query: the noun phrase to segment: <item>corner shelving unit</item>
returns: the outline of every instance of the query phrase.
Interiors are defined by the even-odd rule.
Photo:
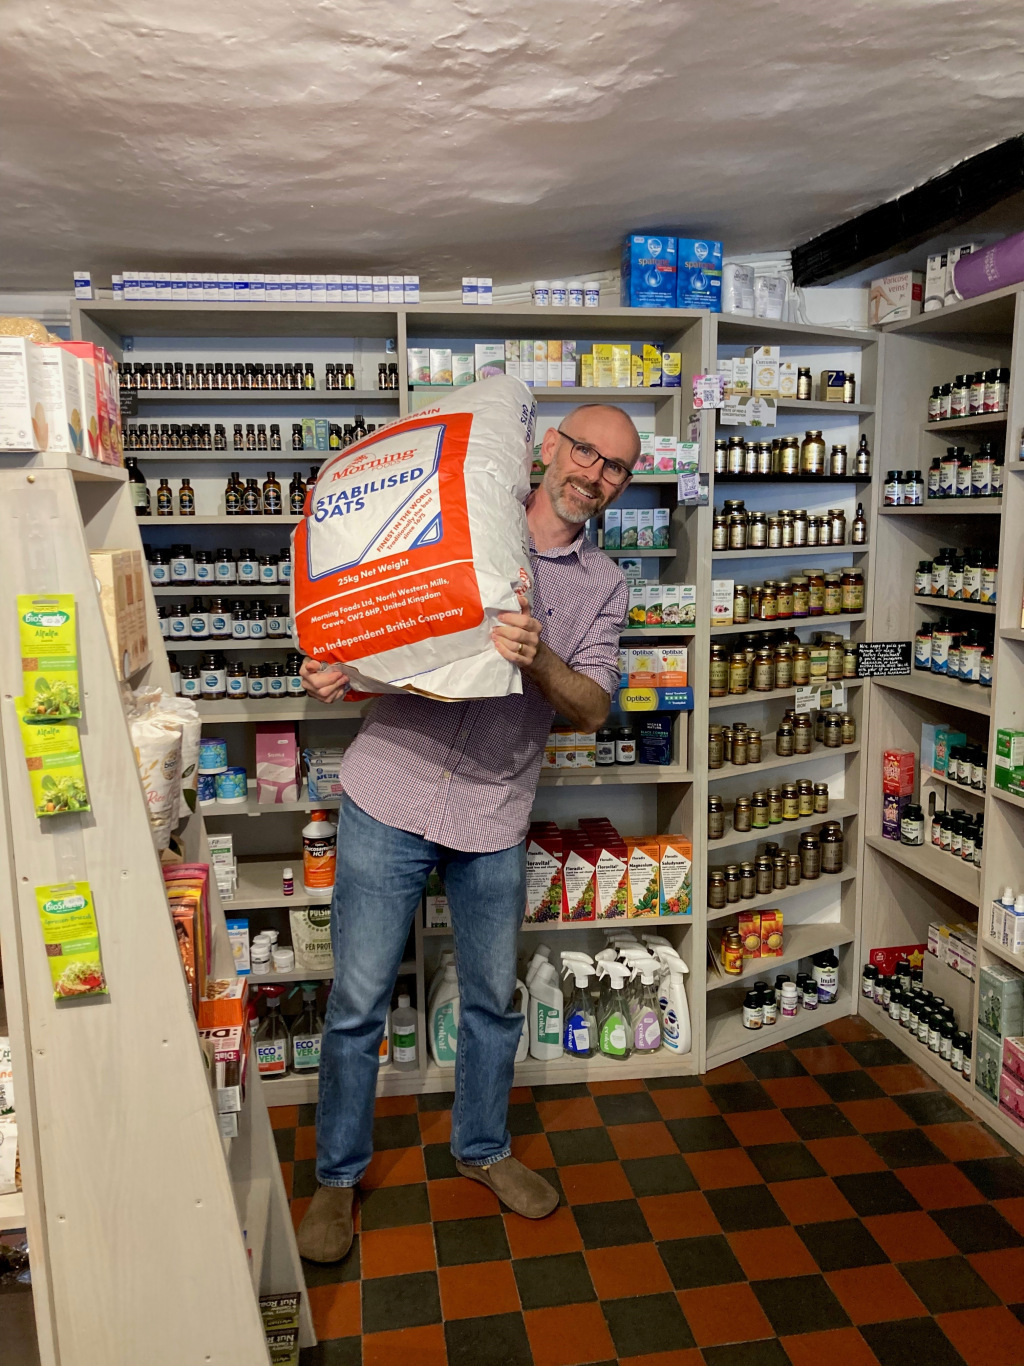
[[[877,549],[891,592],[877,595],[873,628],[877,639],[912,639],[917,623],[937,610],[961,614],[965,626],[983,628],[988,617],[995,629],[992,689],[916,670],[908,677],[872,680],[866,749],[868,776],[862,948],[925,941],[931,920],[979,922],[980,911],[1008,885],[1019,886],[1024,857],[1024,802],[994,788],[994,761],[989,764],[986,793],[973,793],[928,772],[918,775],[924,792],[945,790],[946,804],[985,812],[985,836],[981,872],[930,846],[910,849],[881,837],[881,754],[885,748],[905,748],[920,756],[921,723],[953,723],[994,758],[996,728],[1021,726],[1024,691],[1024,635],[1019,614],[1024,573],[1024,484],[1014,475],[1023,468],[1019,455],[1024,417],[1024,290],[1018,285],[886,328],[881,465],[924,468],[950,441],[973,449],[980,440],[1003,441],[1006,457],[1003,498],[944,500],[909,509],[877,507]],[[916,561],[931,558],[941,545],[999,547],[998,606],[987,611],[976,604],[920,599],[912,593]],[[1012,373],[1008,412],[939,422],[922,421],[931,387],[961,372],[1008,365]],[[1019,1151],[1024,1149],[1024,1128],[871,1003],[861,1000],[860,1011]],[[977,1036],[978,986],[926,954],[925,983],[955,1005],[960,1027]],[[978,932],[978,967],[1005,961],[1024,973],[1024,962]]]

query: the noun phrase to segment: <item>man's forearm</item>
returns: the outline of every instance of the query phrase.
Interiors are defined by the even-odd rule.
[[[523,670],[534,682],[558,712],[584,732],[593,732],[602,726],[608,715],[610,707],[610,696],[589,677],[573,670],[542,642],[531,665]]]

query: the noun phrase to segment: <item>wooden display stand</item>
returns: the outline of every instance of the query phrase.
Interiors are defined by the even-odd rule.
[[[123,471],[80,459],[44,455],[0,460],[0,792],[5,818],[0,824],[0,934],[15,1079],[24,1195],[0,1197],[0,1227],[27,1226],[40,1357],[44,1366],[106,1366],[115,1361],[167,1366],[203,1361],[246,1366],[267,1359],[257,1295],[304,1287],[261,1083],[252,1062],[237,1139],[221,1138],[183,972],[89,559],[92,549],[139,547],[139,532]],[[19,592],[73,592],[77,607],[83,714],[79,730],[91,806],[88,813],[40,819],[34,816],[13,698],[22,693],[16,598]],[[109,997],[55,1004],[35,901],[36,886],[86,879],[93,891]],[[147,618],[155,662],[131,681],[171,687],[152,596],[147,592]],[[214,972],[233,975],[233,964],[215,884],[211,886]],[[189,857],[205,857],[202,819],[191,818],[184,837]],[[306,1296],[302,1296],[302,1343],[314,1342]]]

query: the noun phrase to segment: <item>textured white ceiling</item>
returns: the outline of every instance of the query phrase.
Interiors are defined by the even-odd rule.
[[[502,281],[586,272],[614,262],[622,235],[632,228],[673,227],[723,239],[732,252],[790,246],[1024,128],[1024,30],[1018,0],[969,5],[960,0],[734,0],[730,5],[681,0],[516,0],[371,4],[317,0],[0,0],[0,285],[8,289],[64,287],[73,267],[89,267],[99,281],[126,264],[208,269],[249,261],[253,268],[418,268],[428,287],[478,272]]]

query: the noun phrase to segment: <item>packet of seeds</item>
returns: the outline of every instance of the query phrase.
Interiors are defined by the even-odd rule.
[[[77,727],[72,721],[51,721],[27,716],[24,698],[17,698],[14,702],[19,718],[35,813],[39,817],[90,810]]]
[[[93,901],[89,883],[84,881],[52,886],[36,887],[35,892],[55,999],[59,1000],[86,995],[107,995],[108,991],[101,960]]]
[[[76,632],[76,613],[74,596],[70,594],[39,595],[21,594],[17,598],[23,679],[24,719],[31,722],[81,718]]]

